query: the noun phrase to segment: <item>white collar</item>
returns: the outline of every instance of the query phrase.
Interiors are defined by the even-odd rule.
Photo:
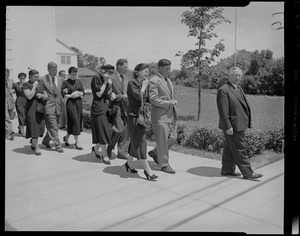
[[[234,86],[234,87],[236,90],[238,85],[234,84],[230,81],[229,82]]]

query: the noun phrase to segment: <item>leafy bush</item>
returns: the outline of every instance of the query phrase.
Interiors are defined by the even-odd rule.
[[[276,151],[277,151],[278,145],[281,145],[283,140],[284,140],[284,128],[282,125],[281,127],[271,128],[269,128],[266,132],[268,136],[268,138],[266,144],[265,143],[266,149],[272,149]]]
[[[83,127],[86,129],[91,129],[91,112],[87,110],[83,110]]]
[[[279,127],[281,128],[266,130],[256,130],[248,129],[245,133],[245,141],[247,148],[247,153],[249,157],[260,154],[266,149],[272,149],[276,151],[278,150],[278,147],[284,138],[284,131],[283,127]],[[221,153],[224,146],[224,136],[222,131],[218,129],[214,129],[205,127],[198,127],[188,136],[183,144],[183,146],[192,148],[205,150],[205,151]]]
[[[256,130],[248,129],[245,133],[245,140],[247,147],[247,153],[249,157],[260,154],[264,149],[265,151],[265,145],[267,141],[268,136],[265,131],[260,130]]]
[[[224,138],[221,130],[217,129],[213,129],[205,127],[199,127],[201,128],[196,128],[187,138],[184,144],[184,146],[193,148],[198,149],[200,149],[220,153],[220,152],[224,145]]]

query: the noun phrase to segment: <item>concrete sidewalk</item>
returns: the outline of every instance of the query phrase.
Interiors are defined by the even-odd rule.
[[[17,135],[13,141],[6,140],[5,193],[5,219],[20,231],[188,231],[243,232],[251,234],[283,234],[284,160],[280,160],[256,171],[265,175],[257,181],[244,180],[240,177],[224,177],[220,175],[220,161],[214,160],[173,152],[170,153],[171,165],[177,172],[174,176],[160,171],[157,165],[149,158],[149,162],[152,168],[159,177],[156,181],[148,181],[145,177],[142,170],[138,170],[138,174],[127,173],[124,166],[125,160],[116,159],[112,160],[112,165],[105,165],[91,153],[92,143],[91,134],[84,132],[79,136],[84,150],[76,150],[73,145],[74,141],[73,137],[69,138],[70,147],[64,147],[64,153],[57,153],[54,148],[50,150],[41,145],[42,156],[36,156],[30,148],[29,140]],[[13,119],[13,128],[17,131],[17,119]],[[67,131],[60,131],[61,140]]]

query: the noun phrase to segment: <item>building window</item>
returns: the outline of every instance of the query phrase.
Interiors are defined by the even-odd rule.
[[[71,56],[61,56],[61,64],[65,64],[70,65],[71,63]]]

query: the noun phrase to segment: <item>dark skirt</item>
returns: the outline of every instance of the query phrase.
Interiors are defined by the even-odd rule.
[[[39,112],[35,112],[33,113],[27,113],[26,126],[26,138],[34,138],[43,137],[45,130],[45,121],[44,114],[38,113]]]
[[[67,104],[66,102],[67,118],[67,131],[68,135],[80,135],[80,134],[82,131],[82,116],[83,118],[82,111],[82,100],[76,99],[68,99]]]
[[[128,150],[129,155],[137,158],[138,159],[147,159],[147,150],[146,135],[145,131],[146,131],[145,127],[139,124],[137,118],[138,117],[128,116],[127,123],[127,127],[130,139],[129,148],[129,152]]]
[[[91,112],[91,118],[92,138],[92,143],[94,144],[98,144],[98,143],[102,145],[107,144],[111,145],[111,141],[112,129],[111,125],[108,120],[107,114],[96,115]]]
[[[26,125],[26,121],[25,123],[26,120],[25,115],[26,108],[25,106],[17,105],[16,104],[16,109],[18,117],[18,121],[20,126],[24,126]]]

